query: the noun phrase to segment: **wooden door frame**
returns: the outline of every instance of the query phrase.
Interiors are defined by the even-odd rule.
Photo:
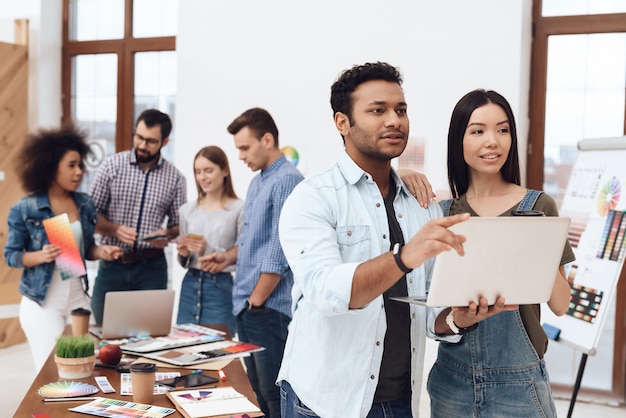
[[[552,35],[605,33],[620,32],[626,32],[626,13],[594,15],[547,17],[541,17],[542,0],[533,0],[533,36],[531,58],[531,74],[529,112],[530,123],[527,153],[526,187],[542,190],[544,178],[544,145],[548,50],[548,37]],[[610,392],[595,390],[581,390],[597,398],[606,398],[624,403],[626,399],[626,268],[622,268],[616,291],[616,311],[613,356],[612,388]],[[624,136],[626,134],[626,109],[625,116]]]

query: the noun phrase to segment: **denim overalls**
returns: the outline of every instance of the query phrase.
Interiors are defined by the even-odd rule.
[[[498,314],[480,322],[476,329],[464,335],[458,344],[440,342],[437,359],[429,375],[427,388],[431,399],[431,417],[524,417],[556,417],[556,410],[552,398],[548,375],[544,360],[539,358],[526,332],[519,310],[515,310]],[[530,210],[541,192],[529,190],[517,209],[522,210]],[[447,216],[451,202],[447,202],[441,206]]]

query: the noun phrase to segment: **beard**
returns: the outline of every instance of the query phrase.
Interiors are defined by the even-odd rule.
[[[358,152],[371,158],[381,161],[388,161],[402,154],[408,142],[408,133],[403,131],[398,130],[398,133],[401,134],[404,140],[404,145],[401,147],[396,147],[389,149],[380,148],[378,144],[382,137],[382,135],[376,135],[357,126],[353,126],[351,129],[351,136],[353,145]]]
[[[152,154],[144,155],[139,154],[138,150],[136,148],[135,150],[135,154],[137,162],[142,163],[147,163],[152,161],[159,157],[160,153],[160,148],[156,153]]]

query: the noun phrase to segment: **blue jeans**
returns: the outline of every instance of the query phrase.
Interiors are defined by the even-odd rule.
[[[304,404],[300,400],[287,381],[282,381],[280,388],[281,400],[281,418],[308,418],[319,417],[316,413],[311,410]],[[366,418],[412,418],[411,401],[411,392],[400,399],[388,402],[373,404]]]
[[[280,391],[275,382],[277,378],[283,355],[287,334],[287,328],[292,318],[272,309],[267,308],[253,311],[244,310],[237,316],[236,323],[239,340],[265,347],[265,350],[254,353],[250,356],[244,358],[247,374],[262,412],[269,418],[280,418]]]
[[[232,274],[228,272],[214,274],[190,267],[183,280],[180,293],[177,321],[178,324],[188,323],[203,324],[227,324],[231,335],[235,335],[235,318],[232,312],[232,293],[233,281]]]
[[[91,301],[91,305],[94,319],[97,324],[102,324],[105,294],[110,291],[146,290],[163,289],[167,289],[168,275],[168,270],[165,255],[146,260],[144,260],[131,264],[123,264],[119,262],[111,262],[100,259],[98,273],[94,285]]]

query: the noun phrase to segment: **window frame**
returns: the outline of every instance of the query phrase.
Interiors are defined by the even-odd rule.
[[[62,62],[62,112],[61,123],[65,124],[73,122],[71,105],[72,91],[72,59],[76,56],[86,54],[100,54],[111,53],[116,54],[118,59],[117,78],[117,104],[115,130],[115,144],[116,152],[132,148],[132,141],[131,137],[134,127],[134,54],[140,52],[169,51],[176,51],[176,37],[172,36],[137,38],[133,37],[133,0],[124,0],[124,33],[122,38],[109,40],[77,41],[69,39],[69,0],[63,0],[62,43],[63,41]]]
[[[533,36],[531,52],[531,74],[529,104],[529,117],[530,121],[527,154],[526,181],[527,187],[542,190],[544,179],[544,147],[548,51],[548,37],[553,35],[610,33],[615,32],[626,32],[626,13],[542,17],[542,0],[534,0],[532,13],[533,17]],[[626,319],[621,312],[626,312],[626,268],[622,268],[616,291],[616,313],[614,338],[611,392],[581,388],[581,392],[591,395],[596,399],[618,400],[623,403],[626,399]],[[552,385],[561,392],[572,388],[561,385]],[[626,135],[626,111],[625,109],[623,134]]]

